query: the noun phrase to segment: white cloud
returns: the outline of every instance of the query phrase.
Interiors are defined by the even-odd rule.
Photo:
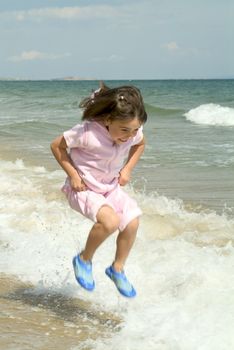
[[[119,55],[113,54],[107,57],[95,57],[90,60],[93,62],[119,62],[124,61],[124,57]]]
[[[20,55],[16,56],[12,56],[7,60],[14,62],[30,61],[41,60],[53,60],[60,59],[62,58],[71,56],[71,54],[69,53],[62,54],[58,55],[49,53],[46,53],[34,50],[30,50],[32,51],[23,51]]]
[[[169,51],[175,51],[179,49],[179,48],[178,44],[174,41],[171,41],[171,42],[164,44],[163,47],[167,49]]]
[[[14,19],[18,21],[23,21],[27,20],[40,21],[46,19],[84,20],[86,20],[98,18],[103,19],[111,17],[115,17],[121,13],[114,7],[107,5],[100,5],[98,6],[72,7],[64,7],[58,8],[60,7],[43,8],[26,10],[22,11],[2,12],[0,14],[0,18],[10,19]]]
[[[199,51],[201,54],[201,50],[197,49],[198,48],[188,47],[182,47],[178,45],[175,41],[170,41],[172,42],[167,43],[161,46],[169,52],[175,52],[181,55],[190,55],[195,56],[199,54]],[[204,49],[203,52],[205,52]]]

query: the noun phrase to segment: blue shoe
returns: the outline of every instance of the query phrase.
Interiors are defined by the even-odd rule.
[[[134,288],[129,282],[126,277],[124,272],[116,272],[113,267],[114,266],[109,266],[111,267],[106,268],[105,272],[108,277],[114,282],[118,290],[123,296],[131,298],[135,296],[136,296],[136,292]]]
[[[73,266],[76,279],[79,284],[85,289],[89,291],[92,291],[95,287],[95,283],[93,279],[92,272],[92,263],[83,261],[80,257],[80,255],[78,255],[73,258]]]

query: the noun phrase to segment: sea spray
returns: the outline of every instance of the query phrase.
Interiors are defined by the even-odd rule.
[[[187,120],[191,121],[197,124],[207,125],[222,126],[234,126],[234,108],[227,107],[221,106],[217,104],[211,103],[207,104],[204,104],[192,109],[183,115],[185,116]]]

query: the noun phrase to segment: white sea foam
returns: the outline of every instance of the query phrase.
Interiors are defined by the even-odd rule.
[[[89,344],[82,343],[80,348],[105,349],[115,350],[119,349],[140,350],[144,348],[150,350],[231,350],[234,346],[233,328],[234,324],[234,251],[233,247],[234,235],[234,220],[212,212],[202,212],[187,211],[182,201],[153,194],[149,197],[134,194],[129,188],[128,190],[140,203],[143,213],[137,239],[126,266],[126,273],[137,289],[138,295],[134,300],[126,300],[118,294],[114,286],[104,274],[104,269],[113,260],[115,245],[115,235],[111,236],[98,250],[93,261],[94,274],[96,282],[96,290],[91,294],[80,289],[75,282],[71,265],[72,256],[83,246],[92,223],[70,209],[59,189],[63,182],[64,176],[62,171],[50,172],[42,167],[29,167],[19,160],[15,162],[1,161],[0,187],[0,208],[1,212],[0,231],[0,242],[1,271],[7,274],[13,274],[25,281],[30,281],[38,291],[49,290],[90,301],[100,310],[110,310],[124,319],[120,330],[108,338],[94,341],[89,340]]]
[[[210,103],[208,104],[204,104],[197,107],[184,114],[187,120],[188,120],[197,124],[211,125],[224,126],[234,126],[234,108],[226,107],[221,106],[217,104]]]

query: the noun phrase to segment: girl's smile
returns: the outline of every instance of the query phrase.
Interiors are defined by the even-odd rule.
[[[117,120],[111,121],[112,120],[107,120],[105,124],[108,129],[109,133],[111,137],[115,143],[120,144],[127,142],[128,140],[136,135],[138,130],[141,126],[141,122],[140,124],[138,117],[134,118],[135,119],[125,121],[121,120]]]

